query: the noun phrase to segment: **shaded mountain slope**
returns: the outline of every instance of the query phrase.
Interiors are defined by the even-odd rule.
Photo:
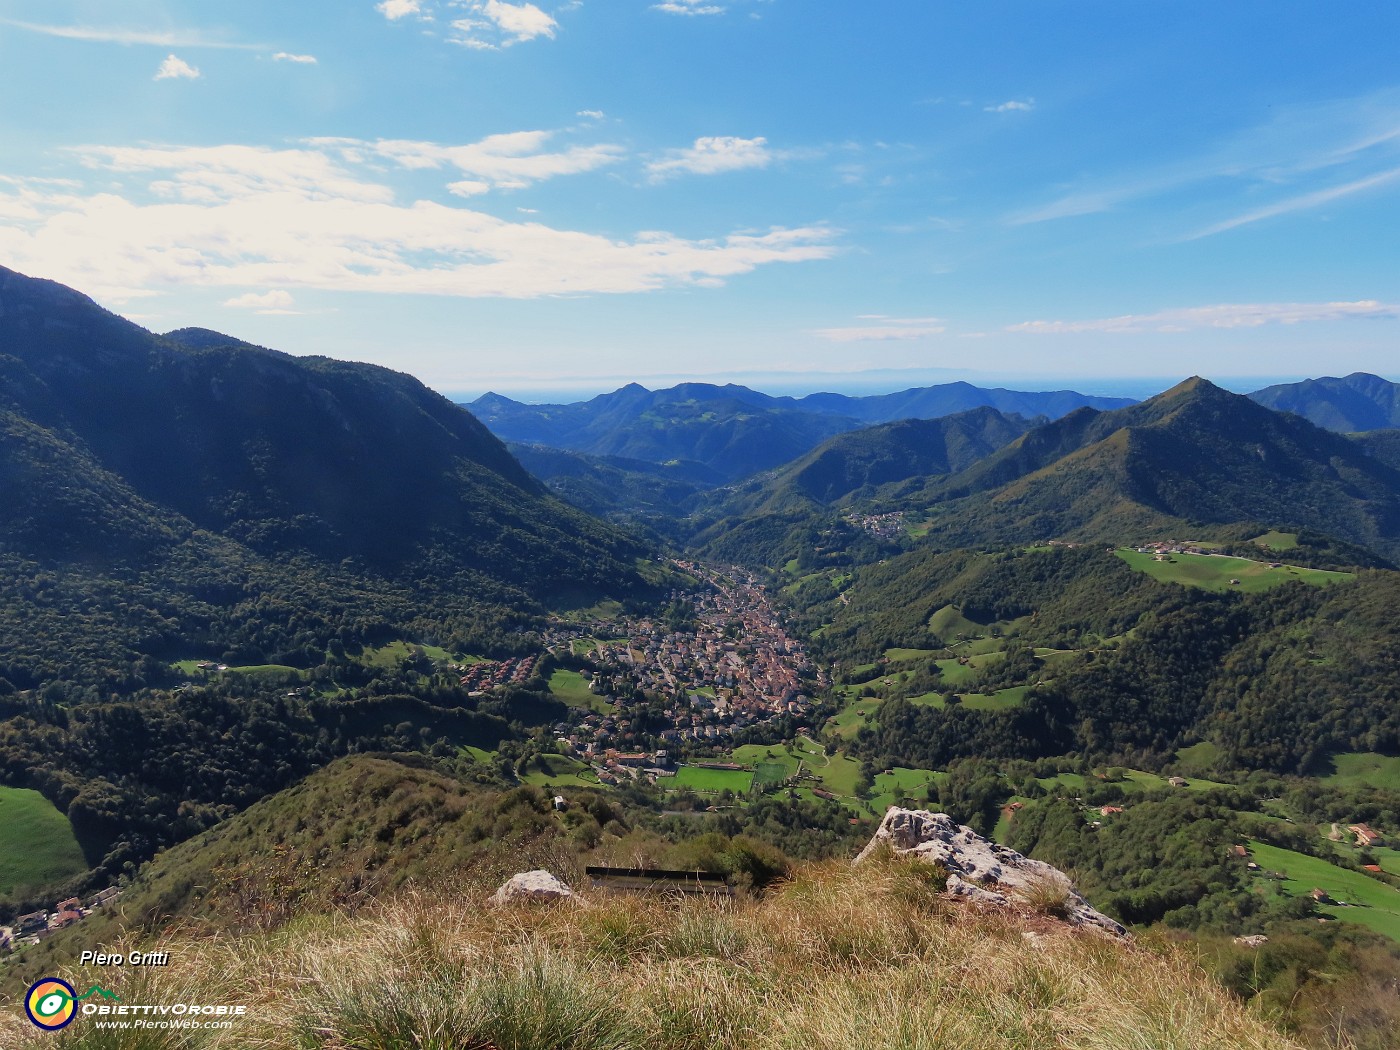
[[[227,536],[266,556],[300,552],[335,563],[350,557],[393,573],[413,562],[446,556],[451,566],[508,581],[538,595],[565,580],[572,587],[624,580],[637,550],[630,540],[551,497],[476,419],[410,377],[377,367],[316,358],[295,358],[200,330],[184,330],[172,343],[108,313],[71,289],[0,270],[0,351],[10,359],[0,371],[0,401],[10,413],[9,426],[28,435],[24,443],[7,443],[6,470],[13,480],[45,474],[49,480],[26,493],[30,521],[46,504],[52,517],[66,517],[74,500],[96,507],[88,493],[104,493],[117,532],[136,533],[188,524]],[[62,471],[43,470],[45,456],[62,458]]]
[[[1296,414],[1325,429],[1347,433],[1400,427],[1400,385],[1372,374],[1357,372],[1341,378],[1327,377],[1267,387],[1247,395],[1253,400],[1267,407]]]

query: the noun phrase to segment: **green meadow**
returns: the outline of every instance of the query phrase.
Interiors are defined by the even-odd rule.
[[[1315,888],[1322,889],[1341,905],[1319,905],[1319,912],[1341,921],[1358,924],[1400,942],[1400,891],[1364,873],[1340,867],[1321,859],[1259,842],[1250,842],[1254,860],[1266,873],[1277,872],[1285,876],[1282,886],[1285,892],[1297,896],[1306,896]]]
[[[1262,592],[1296,579],[1317,586],[1354,578],[1353,573],[1313,569],[1288,565],[1271,568],[1269,563],[1240,558],[1212,555],[1175,554],[1161,562],[1153,554],[1127,549],[1118,549],[1116,555],[1133,568],[1146,573],[1159,581],[1198,587],[1216,591],[1235,590],[1251,593]]]
[[[38,792],[34,790],[0,787],[0,893],[12,893],[18,889],[56,884],[85,871],[88,867],[68,818]]]
[[[1333,772],[1321,778],[1325,783],[1346,787],[1364,786],[1395,791],[1400,791],[1400,757],[1383,755],[1371,752],[1337,754],[1333,759]]]

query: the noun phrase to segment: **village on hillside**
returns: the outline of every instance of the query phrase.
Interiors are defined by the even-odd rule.
[[[814,666],[801,643],[788,634],[760,582],[749,572],[735,568],[718,569],[692,561],[675,561],[675,568],[698,581],[696,587],[672,592],[670,599],[693,607],[693,617],[679,630],[656,618],[632,618],[576,624],[555,620],[545,638],[555,654],[584,652],[594,669],[587,677],[589,691],[606,703],[573,709],[571,718],[553,727],[570,754],[589,762],[604,784],[638,776],[642,769],[654,776],[668,773],[677,750],[704,751],[729,747],[737,734],[759,729],[787,716],[802,723],[813,707],[813,694],[831,684],[827,672]]]

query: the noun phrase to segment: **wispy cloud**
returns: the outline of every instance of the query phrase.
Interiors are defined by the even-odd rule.
[[[809,333],[827,341],[841,343],[879,341],[902,341],[917,340],[944,333],[947,327],[941,318],[933,317],[909,318],[894,318],[883,315],[859,315],[858,320],[876,322],[872,324],[827,328],[814,330]]]
[[[652,9],[672,14],[688,16],[717,15],[726,12],[725,6],[708,2],[708,0],[666,0],[666,2],[659,3],[652,5]]]
[[[985,106],[984,111],[994,113],[1029,112],[1035,108],[1035,99],[1011,100],[998,104]]]
[[[1263,220],[1291,213],[1310,209],[1393,182],[1400,177],[1400,166],[1366,177],[1286,199],[1261,208],[1255,209],[1205,228],[1187,236],[1184,240],[1195,240],[1210,236]]]
[[[200,71],[172,53],[161,64],[154,78],[155,80],[176,79],[198,79],[202,75]]]
[[[606,143],[574,146],[558,151],[548,151],[545,146],[557,133],[552,131],[536,130],[493,135],[471,144],[451,145],[409,140],[381,140],[373,142],[351,139],[315,139],[309,144],[334,150],[347,161],[356,162],[368,156],[378,156],[411,171],[453,168],[469,178],[449,184],[448,188],[458,196],[472,196],[496,189],[519,189],[546,179],[591,171],[618,162],[624,154],[622,147]]]
[[[296,64],[317,64],[317,60],[315,56],[307,54],[297,54],[286,52],[276,52],[272,57],[274,61],[283,62],[288,62]]]
[[[1351,302],[1228,304],[1172,309],[1151,313],[1090,320],[1037,320],[1007,326],[1007,331],[1033,334],[1132,333],[1152,332],[1173,333],[1207,328],[1226,329],[1254,328],[1270,324],[1293,324],[1354,319],[1400,319],[1400,306],[1370,299]]]
[[[279,289],[260,294],[249,293],[226,300],[223,305],[231,308],[252,310],[260,315],[290,315],[297,314],[294,297],[289,293]]]
[[[465,206],[420,199],[400,200],[376,168],[384,158],[368,153],[361,164],[330,152],[307,148],[277,151],[234,145],[214,147],[86,147],[78,153],[93,173],[91,186],[0,183],[0,214],[15,217],[0,225],[0,255],[8,265],[54,277],[114,302],[149,295],[174,287],[271,288],[291,293],[300,288],[370,293],[528,299],[546,296],[637,293],[673,287],[714,287],[765,265],[827,259],[835,253],[834,232],[823,226],[739,231],[696,240],[653,229],[626,237],[555,228],[530,219],[506,220]],[[238,295],[239,305],[263,305]]]
[[[196,31],[155,31],[136,28],[41,24],[0,18],[0,24],[26,31],[60,38],[94,42],[165,47],[200,48],[257,51],[266,49],[263,45],[220,40]]]
[[[1117,210],[1134,203],[1154,200],[1185,190],[1238,214],[1183,235],[1180,239],[1196,239],[1267,218],[1306,210],[1391,181],[1400,151],[1400,89],[1388,89],[1365,96],[1279,108],[1267,123],[1240,131],[1211,150],[1145,170],[1129,171],[1073,188],[1050,201],[1008,214],[1006,222],[1016,225],[1064,219]],[[1242,197],[1253,198],[1286,195],[1275,202],[1239,212]],[[1330,170],[1333,185],[1317,186]]]
[[[772,161],[775,155],[768,149],[766,137],[747,139],[731,136],[699,137],[691,147],[672,151],[664,158],[647,164],[647,171],[656,180],[679,174],[694,174],[707,175],[752,168],[766,168]]]

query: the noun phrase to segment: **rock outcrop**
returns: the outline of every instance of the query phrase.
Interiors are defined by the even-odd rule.
[[[573,891],[563,882],[546,870],[535,870],[514,875],[499,887],[490,899],[490,904],[503,905],[525,902],[555,903],[574,897]]]
[[[1059,918],[1068,924],[1121,937],[1128,934],[1123,926],[1092,907],[1073,887],[1067,875],[1051,865],[1025,857],[1016,851],[993,842],[954,821],[948,814],[891,807],[868,845],[856,856],[857,864],[887,847],[897,856],[911,857],[941,866],[948,873],[947,893],[985,904],[1020,907]]]

